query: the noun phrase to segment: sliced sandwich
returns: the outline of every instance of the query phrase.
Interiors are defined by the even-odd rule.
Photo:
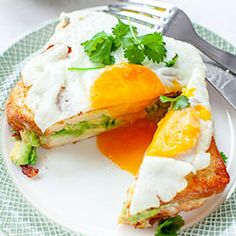
[[[55,33],[40,53],[27,62],[21,73],[21,78],[12,92],[7,103],[6,112],[9,124],[19,137],[11,154],[14,163],[23,167],[25,172],[36,173],[24,167],[35,163],[37,155],[36,148],[40,146],[49,148],[77,141],[132,122],[143,117],[163,117],[158,123],[158,127],[151,143],[146,152],[135,182],[129,189],[127,199],[119,219],[120,223],[142,228],[149,227],[157,220],[176,215],[180,211],[186,211],[199,207],[211,196],[223,191],[229,181],[229,177],[214,140],[214,132],[208,95],[205,80],[205,68],[198,51],[189,44],[165,37],[156,32],[148,33],[139,32],[137,28],[105,13],[86,11],[80,11],[61,15],[61,21],[57,27]],[[164,113],[169,105],[168,112]]]

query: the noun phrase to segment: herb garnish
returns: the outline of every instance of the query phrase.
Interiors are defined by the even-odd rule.
[[[164,103],[171,102],[172,106],[172,109],[175,110],[180,110],[186,108],[190,106],[190,103],[188,97],[184,95],[181,95],[174,98],[169,97],[165,96],[161,95],[163,96],[160,96],[160,101]]]
[[[221,158],[223,159],[224,163],[226,163],[228,159],[228,158],[225,154],[224,152],[220,152]]]
[[[177,53],[169,62],[164,62],[166,55],[166,51],[165,44],[162,34],[156,32],[140,36],[138,35],[137,28],[130,24],[126,24],[119,19],[118,20],[118,24],[112,29],[112,33],[108,34],[103,31],[98,33],[92,37],[92,39],[86,41],[80,44],[84,47],[85,54],[86,53],[92,62],[107,65],[115,64],[115,60],[112,54],[112,52],[117,50],[118,48],[122,47],[124,52],[124,57],[127,58],[129,63],[137,64],[141,64],[147,58],[154,63],[158,63],[163,62],[165,63],[168,68],[174,65],[178,57]]]
[[[166,67],[173,67],[175,64],[178,58],[178,54],[176,53],[174,57],[169,61],[165,62]]]
[[[103,66],[99,66],[95,67],[91,67],[85,68],[71,67],[67,69],[70,71],[84,71],[91,70],[95,70],[100,69],[105,67]]]
[[[103,31],[102,31],[93,36],[93,38],[80,44],[83,46],[84,46],[84,50],[87,54],[92,62],[101,64],[108,65],[113,64],[115,61],[114,57],[111,54],[113,42],[113,36],[107,34]]]
[[[183,218],[179,215],[175,216],[177,217],[171,217],[163,221],[160,221],[159,225],[158,226],[156,231],[155,236],[177,236],[177,233],[184,224],[184,222]]]

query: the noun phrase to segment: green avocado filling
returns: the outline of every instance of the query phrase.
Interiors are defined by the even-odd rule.
[[[23,142],[28,144],[32,146],[33,147],[39,147],[40,145],[39,140],[37,136],[34,132],[30,131],[23,131],[19,133],[21,134],[20,135]]]
[[[34,132],[28,131],[22,131],[20,132],[21,140],[16,141],[10,155],[11,160],[18,166],[23,165],[33,165],[36,163],[37,157],[36,148],[40,146],[40,144],[37,136]]]
[[[129,223],[134,225],[135,224],[138,222],[143,221],[152,217],[156,215],[157,215],[160,210],[161,209],[154,208],[156,209],[149,209],[140,213],[133,215],[129,215],[127,219],[127,220]],[[122,214],[124,216],[129,214],[127,214],[128,212],[128,208],[124,208]]]
[[[102,115],[102,116],[96,119],[88,121],[81,121],[76,124],[67,124],[65,128],[59,131],[56,132],[51,136],[54,137],[65,135],[69,135],[78,137],[84,134],[86,131],[94,129],[106,129],[104,130],[110,129],[117,126],[118,124],[116,120],[106,115]]]
[[[149,209],[151,210],[147,210],[143,212],[129,217],[128,219],[130,222],[135,224],[136,223],[140,221],[145,220],[154,216],[158,213],[159,209]]]
[[[20,131],[20,140],[17,140],[10,155],[11,160],[18,166],[25,165],[34,165],[37,159],[37,155],[36,148],[40,146],[40,142],[38,136],[34,132],[30,131]],[[103,115],[93,120],[85,121],[78,122],[77,124],[68,125],[63,129],[54,133],[51,137],[58,137],[68,135],[77,137],[82,135],[86,133],[87,131],[97,129],[107,130],[117,126],[118,122],[114,119],[106,115]],[[43,140],[41,136],[41,142]]]

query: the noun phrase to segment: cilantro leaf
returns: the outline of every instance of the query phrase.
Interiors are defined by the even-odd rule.
[[[160,221],[159,225],[158,226],[156,231],[155,236],[177,236],[177,233],[184,224],[184,221],[182,217],[178,215],[179,216],[173,217],[171,217],[163,221]]]
[[[176,110],[180,110],[186,108],[190,106],[190,103],[188,97],[184,96],[186,95],[181,95],[175,98],[171,98],[166,96],[161,95],[163,96],[160,96],[160,101],[164,103],[171,102],[172,104],[172,109]]]
[[[141,41],[141,43],[143,46],[145,51],[145,55],[147,56],[149,60],[153,61],[155,63],[159,63],[163,61],[166,56],[166,51],[165,44],[163,40],[163,36],[159,33],[155,32],[155,33],[145,35],[140,37]]]
[[[173,103],[173,109],[176,110],[180,110],[184,108],[186,108],[190,106],[190,103],[188,97],[184,96],[186,95],[183,95],[179,96],[177,100]]]
[[[221,158],[223,159],[224,163],[226,163],[228,159],[228,158],[225,154],[224,152],[220,152]]]
[[[93,36],[94,37],[90,40],[84,41],[86,42],[81,43],[82,46],[84,46],[84,51],[89,54],[97,50],[97,46],[100,44],[101,44],[107,39],[108,35],[103,31],[101,32],[100,32]]]
[[[165,66],[167,67],[171,67],[174,66],[178,58],[178,54],[176,53],[174,57],[169,61],[165,62]]]
[[[90,40],[84,41],[86,42],[81,43],[82,46],[84,46],[84,50],[90,58],[90,59],[92,62],[101,64],[106,65],[110,65],[114,63],[115,62],[114,58],[111,54],[113,41],[113,38],[107,34],[103,31],[103,32],[98,33]]]
[[[117,50],[122,44],[125,38],[130,38],[131,34],[130,30],[130,26],[127,24],[126,24],[123,22],[118,18],[118,24],[114,27],[112,29],[113,39],[114,37],[113,46],[113,51]],[[136,36],[137,34],[137,28],[133,26],[131,26],[133,31]]]
[[[124,57],[127,58],[130,63],[137,64],[141,64],[145,58],[145,53],[143,49],[138,46],[140,45],[134,44],[131,45],[125,48],[124,53]]]
[[[161,95],[160,97],[160,101],[163,103],[172,102],[176,101],[176,98],[166,97],[168,96]]]
[[[166,50],[164,44],[165,46],[162,35],[160,33],[154,32],[156,33],[148,34],[143,36],[137,37],[132,33],[132,37],[133,37],[132,41],[130,40],[127,41],[123,43],[125,53],[126,52],[128,48],[130,49],[127,51],[131,51],[131,47],[132,49],[133,57],[129,54],[124,53],[125,58],[127,58],[130,63],[139,64],[141,64],[146,57],[150,60],[156,63],[161,63],[159,62],[163,61],[166,56]]]
[[[128,25],[124,23],[119,19],[118,20],[118,24],[114,27],[112,28],[112,32],[115,37],[121,38],[128,34],[129,32],[129,25]]]

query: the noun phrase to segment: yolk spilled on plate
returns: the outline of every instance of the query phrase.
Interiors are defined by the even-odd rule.
[[[155,122],[145,119],[141,119],[125,127],[120,127],[97,136],[97,145],[100,151],[108,158],[122,169],[126,170],[135,175],[137,174],[145,152],[148,146],[151,142],[157,127]]]

